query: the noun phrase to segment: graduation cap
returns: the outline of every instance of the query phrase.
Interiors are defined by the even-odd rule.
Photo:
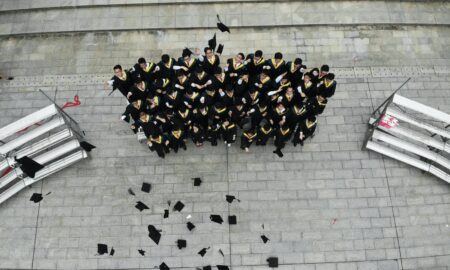
[[[193,53],[190,49],[186,47],[187,48],[183,49],[182,54],[183,59],[184,57],[192,55]]]
[[[152,225],[148,225],[149,236],[158,246],[161,237],[161,233]]]
[[[177,245],[179,249],[186,248],[187,244],[187,241],[182,239],[178,239],[177,241]]]
[[[196,227],[193,223],[189,222],[187,222],[187,227],[189,231],[191,231]]]
[[[198,253],[201,257],[205,257],[203,256],[205,255],[207,251],[210,247],[206,248],[202,248]]]
[[[192,178],[193,181],[194,179],[194,186],[200,186],[202,182],[201,178],[197,177],[196,178]]]
[[[174,205],[173,210],[175,211],[182,212],[180,211],[184,208],[184,204],[180,201],[179,201]]]
[[[278,266],[278,258],[276,257],[269,257],[267,260],[268,264],[269,262],[269,267],[273,268],[277,268]]]
[[[209,48],[215,52],[216,44],[217,46],[216,38],[216,34],[214,34],[213,38],[208,41],[208,44]]]
[[[216,53],[221,55],[223,51],[224,47],[224,45],[223,44],[219,44],[217,49]]]
[[[159,267],[160,270],[170,270],[170,269],[163,261]]]
[[[111,248],[110,253],[109,255],[112,256],[115,254],[115,249],[113,248]]]
[[[206,266],[205,267],[204,265],[203,270],[211,270],[212,269],[210,265]]]
[[[234,215],[228,217],[228,221],[230,225],[234,225],[237,224],[237,217]]]
[[[270,239],[264,235],[261,235],[261,238],[264,243],[267,243]]]
[[[169,216],[169,210],[167,209],[164,210],[164,214],[163,218],[168,218]]]
[[[217,24],[217,28],[222,32],[226,32],[230,33],[230,31],[229,26],[228,28],[225,24],[224,25],[220,19],[219,15],[217,14],[218,23]]]
[[[30,201],[34,201],[32,202],[36,203],[40,202],[43,198],[42,194],[38,193],[33,193],[30,199]]]
[[[225,265],[216,265],[218,269],[219,270],[229,270],[229,267]]]
[[[228,203],[232,203],[235,199],[239,202],[241,201],[234,196],[232,195],[226,195],[226,200]]]
[[[108,252],[108,248],[106,244],[104,244],[98,243],[98,246],[97,251],[99,255],[107,254]]]
[[[149,209],[149,207],[145,204],[140,201],[138,201],[135,206],[140,212],[141,212],[146,209]]]
[[[95,146],[85,141],[81,141],[83,142],[80,142],[80,146],[85,150],[88,152],[90,152],[92,149],[97,148]]]
[[[35,176],[35,173],[45,167],[41,164],[35,161],[27,156],[23,156],[23,157],[19,159],[15,158],[16,161],[21,165],[20,167],[23,172],[27,174],[26,175],[32,178],[36,177]]]
[[[216,223],[222,224],[223,222],[223,220],[221,216],[219,215],[210,215],[210,220]]]
[[[139,249],[138,252],[143,256],[145,256],[146,251],[141,249]]]
[[[143,182],[142,186],[141,191],[148,193],[150,192],[151,188],[151,184],[149,183]]]
[[[129,188],[128,191],[129,194],[133,196],[135,196],[136,195],[132,189],[133,188]]]

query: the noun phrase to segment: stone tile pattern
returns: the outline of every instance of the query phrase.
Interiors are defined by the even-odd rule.
[[[446,269],[450,263],[449,207],[450,191],[448,184],[403,164],[360,149],[371,111],[408,77],[415,75],[400,93],[450,113],[450,80],[448,74],[448,29],[436,27],[402,27],[393,29],[317,27],[301,28],[266,29],[238,30],[229,36],[219,35],[219,39],[225,41],[228,57],[239,49],[247,53],[261,47],[267,54],[280,50],[289,58],[301,54],[308,66],[317,66],[327,61],[338,71],[339,88],[319,121],[317,135],[302,148],[287,147],[283,160],[273,155],[271,146],[252,148],[250,153],[244,153],[237,146],[196,148],[190,143],[188,151],[169,155],[162,161],[136,142],[136,137],[119,118],[126,102],[116,93],[109,97],[102,84],[113,64],[131,65],[141,54],[150,59],[158,57],[165,48],[175,56],[183,46],[201,47],[210,35],[210,31],[175,31],[64,35],[2,39],[0,48],[2,67],[18,78],[10,82],[0,81],[0,126],[9,123],[48,104],[47,100],[36,91],[39,87],[51,95],[57,87],[56,102],[62,104],[79,94],[82,105],[67,111],[84,126],[89,140],[98,147],[92,154],[92,158],[69,168],[21,192],[0,207],[0,268],[51,269],[111,269],[152,268],[164,261],[173,268],[186,269],[209,264],[228,264],[234,269],[252,270],[267,269],[266,260],[268,256],[279,256],[282,269],[351,269]],[[238,215],[238,224],[233,226],[212,224],[209,220],[210,213]],[[169,219],[161,218],[168,201],[180,200],[187,205],[182,213],[172,213]],[[163,230],[162,242],[157,246],[147,237],[147,227],[150,223]],[[99,241],[117,249],[114,257],[95,256],[96,246]],[[39,205],[28,201],[33,192],[50,193]],[[149,195],[138,191],[142,181],[152,182],[154,188]],[[144,201],[152,209],[140,213],[133,206],[138,199]],[[224,194],[233,194],[242,199],[240,203],[226,204]],[[174,242],[179,238],[187,239],[189,248],[179,251]],[[194,232],[188,232],[185,226],[187,214],[198,227]],[[190,177],[201,176],[205,183],[199,188],[193,187]],[[195,254],[202,248],[212,246],[204,258]],[[263,232],[271,239],[265,246],[259,237]],[[137,192],[137,199],[127,194],[129,186]],[[139,256],[137,249],[148,250],[146,257]],[[350,62],[353,52],[360,57]],[[218,249],[224,250],[225,258],[219,254]],[[411,48],[407,54],[401,50]]]
[[[325,5],[320,1],[257,1],[241,1],[237,2],[221,1],[161,1],[126,1],[122,0],[108,1],[59,1],[29,1],[8,0],[2,1],[0,17],[0,35],[14,35],[38,33],[123,30],[150,30],[173,29],[216,28],[216,14],[220,14],[224,22],[231,27],[261,27],[327,25],[385,25],[389,27],[393,25],[449,25],[450,2],[445,1],[334,1]]]

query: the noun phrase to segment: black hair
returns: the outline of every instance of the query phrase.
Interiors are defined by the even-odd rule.
[[[145,58],[142,57],[138,59],[138,63],[141,64],[145,64],[146,62]]]
[[[210,50],[212,51],[213,50],[209,47],[205,47],[204,50],[205,55],[207,51]]]
[[[214,75],[221,74],[222,72],[222,68],[219,66],[217,66],[214,70]]]
[[[122,66],[118,64],[114,66],[113,69],[114,70],[118,69],[122,70]]]
[[[242,60],[246,59],[245,58],[245,55],[241,52],[239,52],[238,55],[240,55]]]
[[[334,73],[328,73],[326,76],[327,79],[329,80],[333,80],[335,77]]]
[[[302,63],[302,59],[301,58],[297,58],[294,60],[294,64],[297,65],[301,65]]]
[[[261,50],[256,50],[254,56],[257,57],[262,57],[263,53]]]
[[[281,52],[276,52],[274,56],[275,59],[283,59],[283,56]]]
[[[320,70],[325,72],[329,72],[329,66],[327,65],[322,65],[322,68],[321,66]]]
[[[162,62],[165,64],[169,62],[170,60],[170,56],[167,54],[163,54],[161,57]]]

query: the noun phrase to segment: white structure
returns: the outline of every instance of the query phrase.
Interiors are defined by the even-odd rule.
[[[83,159],[88,157],[87,152],[80,147],[80,141],[83,141],[84,133],[75,121],[60,108],[55,103],[20,119],[0,129],[0,176],[0,204],[2,203],[24,188],[54,173]],[[44,168],[36,172],[34,178],[27,176],[22,170],[16,160],[26,156],[44,166]]]
[[[369,122],[370,126],[363,147],[389,157],[400,161],[432,174],[450,184],[450,130],[446,130],[450,125],[450,115],[397,94],[398,90],[385,101],[377,110],[373,112],[372,117]]]

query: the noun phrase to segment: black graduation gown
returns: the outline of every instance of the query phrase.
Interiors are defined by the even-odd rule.
[[[156,76],[155,69],[157,65],[155,64],[156,63],[148,62],[145,69],[142,69],[138,62],[133,66],[134,70],[132,73],[133,78],[135,81],[139,78],[144,81],[148,84],[151,84],[156,78]]]
[[[298,124],[309,116],[310,116],[311,112],[309,112],[307,104],[303,104],[299,109],[298,106],[294,106],[290,108],[290,112],[288,120],[289,125],[293,131]]]
[[[214,104],[219,100],[219,95],[217,90],[212,90],[212,88],[211,88],[206,91],[203,92],[201,98],[205,101],[202,103],[206,104],[206,106],[210,107]]]
[[[184,100],[183,99],[183,94],[182,94],[178,91],[174,91],[173,93],[169,94],[167,93],[164,97],[164,103],[165,107],[173,110],[174,111],[178,110],[179,106],[180,107]]]
[[[234,86],[234,93],[236,97],[237,98],[241,98],[248,92],[249,82],[243,81],[241,80],[239,83],[239,79],[238,81]]]
[[[226,93],[224,90],[223,95],[220,95],[219,93],[220,98],[219,99],[222,103],[223,104],[227,107],[229,107],[233,105],[235,100],[234,92],[231,96]]]
[[[184,97],[184,101],[183,101],[185,105],[191,109],[197,108],[200,101],[200,94],[197,92],[192,92],[192,95],[185,94]]]
[[[212,84],[211,84],[210,88],[215,89],[217,92],[220,88],[221,89],[224,91],[225,91],[226,85],[230,83],[230,81],[228,77],[224,74],[222,74],[222,78],[220,79],[219,79],[215,76],[211,76],[211,80]]]
[[[228,111],[226,107],[219,109],[214,106],[213,106],[211,110],[211,117],[214,125],[215,124],[220,123],[224,121],[224,120],[228,118]]]
[[[182,93],[186,93],[188,89],[192,88],[190,79],[186,76],[180,81],[177,77],[173,82],[173,86],[176,90],[181,92]]]
[[[239,110],[236,105],[229,107],[229,114],[231,122],[236,123],[241,129],[243,124],[243,120],[245,117],[246,113],[244,109],[244,106]]]
[[[140,111],[141,112],[145,110],[145,102],[141,100],[137,100],[136,102],[137,102],[136,106],[132,103],[128,104],[126,108],[124,113],[121,115],[125,116],[125,119],[123,119],[127,122],[130,122],[130,115],[134,122],[135,122],[139,119],[140,115]]]
[[[152,131],[155,130],[156,126],[153,122],[150,116],[151,115],[146,114],[138,119],[137,120],[134,125],[135,125],[136,131],[141,126],[144,133],[147,138],[151,135]]]
[[[319,83],[319,85],[317,88],[317,95],[319,95],[325,98],[329,98],[333,96],[335,92],[336,88],[336,81],[333,80],[330,84],[327,84],[325,80],[324,79],[322,83]]]
[[[231,58],[227,60],[227,69],[226,74],[232,84],[236,83],[240,76],[246,73],[246,69],[247,71],[245,64],[242,62],[239,64],[236,63],[234,58]]]
[[[153,137],[149,137],[147,141],[152,144],[149,147],[151,151],[156,151],[159,157],[164,158],[165,158],[165,153],[168,152],[168,149],[165,143],[166,143],[166,139],[161,135],[159,135],[158,138],[154,139]]]
[[[256,104],[258,105],[253,106],[254,111],[250,113],[251,123],[251,127],[254,128],[258,127],[263,119],[265,118],[268,119],[269,113],[269,107],[268,105],[262,106],[260,104]]]
[[[176,60],[174,58],[170,58],[169,62],[166,64],[168,65],[164,64],[161,60],[158,64],[159,68],[157,75],[159,78],[166,78],[170,79],[174,77],[175,73],[173,66],[177,64]]]
[[[281,127],[276,130],[275,135],[274,145],[276,146],[277,150],[277,151],[282,149],[285,147],[285,143],[289,140],[292,134],[292,129],[288,128],[290,127],[285,128],[281,128]]]
[[[306,96],[307,98],[311,98],[317,95],[317,85],[312,82],[307,83],[307,85],[304,81],[301,87],[302,91]]]
[[[277,89],[277,88],[273,80],[270,79],[270,77],[267,77],[263,80],[261,80],[261,76],[259,75],[257,78],[256,82],[255,80],[255,85],[260,92],[265,95],[266,95],[271,91]]]
[[[284,118],[287,123],[289,116],[289,112],[288,108],[284,108],[284,109],[285,110],[281,111],[276,108],[273,108],[270,112],[269,118],[271,121],[272,125],[276,128],[280,125],[280,123],[283,119]]]
[[[201,63],[202,66],[205,72],[210,75],[213,75],[214,73],[215,68],[219,66],[220,64],[220,60],[219,56],[215,54],[212,60],[208,60],[206,56],[203,56],[203,60]]]
[[[206,132],[207,140],[210,141],[212,146],[216,146],[217,144],[217,140],[220,138],[221,126],[217,124],[209,124]]]
[[[308,101],[311,107],[314,114],[315,115],[322,114],[328,102],[326,98],[322,100],[318,100],[320,99],[319,96],[317,96],[312,98]]]
[[[150,87],[150,93],[153,95],[164,96],[172,86],[171,84],[171,80],[167,78],[159,78],[152,83]]]
[[[287,62],[286,65],[286,71],[287,73],[285,77],[286,78],[290,81],[294,89],[301,85],[303,76],[303,73],[300,71],[301,67],[300,67],[297,69],[295,69],[294,64],[294,62]]]
[[[196,69],[199,64],[199,60],[191,57],[191,59],[190,63],[187,63],[185,62],[183,57],[179,57],[177,62],[178,66],[182,66],[187,68],[189,70],[185,72],[187,73],[185,74],[189,74],[189,78],[190,77],[194,76],[193,72],[194,73]]]
[[[190,136],[192,140],[195,144],[202,144],[204,142],[205,138],[205,136],[203,128],[199,127],[197,131],[198,132],[194,132],[193,126],[192,128],[191,126],[190,132]]]
[[[113,90],[117,89],[126,97],[132,86],[134,85],[132,79],[131,73],[123,69],[123,73],[127,74],[125,75],[127,76],[123,80],[114,75],[111,79],[112,81],[113,79],[113,85],[112,83]]]
[[[188,131],[188,127],[192,124],[193,116],[193,114],[191,110],[187,108],[185,111],[180,112],[180,110],[177,110],[174,117],[177,122],[184,125],[185,129],[185,131]]]
[[[308,121],[310,120],[306,119],[302,121],[301,121],[299,126],[295,132],[294,137],[292,141],[295,147],[298,143],[299,144],[303,145],[303,143],[306,139],[314,134],[317,124],[317,120],[313,121]],[[303,135],[301,139],[300,137],[301,133]]]
[[[174,150],[175,153],[177,153],[179,148],[184,148],[182,149],[186,150],[186,145],[184,140],[185,138],[185,133],[181,130],[177,131],[171,131],[169,134],[169,147]]]
[[[266,65],[270,66],[270,70],[269,71],[271,79],[274,80],[280,75],[286,72],[286,64],[284,60],[283,60],[278,64],[279,65],[275,64],[275,59],[273,58],[268,60],[267,60],[265,64]]]
[[[246,65],[249,75],[250,78],[254,78],[262,72],[263,68],[263,67],[266,63],[266,60],[263,58],[261,58],[259,62],[256,62],[255,59],[253,59],[249,62]]]
[[[208,126],[208,122],[210,118],[209,109],[208,107],[205,107],[204,110],[199,110],[201,109],[197,108],[194,114],[194,122],[201,126],[204,130],[206,130]]]
[[[295,105],[293,104],[302,106],[300,105],[303,103],[300,94],[294,90],[294,91],[292,96],[288,96],[286,93],[282,95],[281,96],[281,102],[284,106],[286,108],[290,108],[294,106]]]
[[[140,100],[145,101],[150,95],[150,90],[148,87],[147,83],[144,82],[145,85],[143,90],[139,89],[137,86],[133,86],[130,91],[132,95],[131,95],[129,99],[133,101],[136,100]]]
[[[204,72],[199,76],[196,75],[198,74],[192,74],[190,78],[191,86],[194,91],[199,92],[201,93],[205,91],[206,87],[200,88],[202,89],[197,88],[197,85],[202,86],[204,85],[211,79],[209,75],[205,72]]]
[[[253,142],[255,139],[256,141],[257,133],[258,132],[254,132],[252,135],[249,131],[244,131],[241,136],[241,144],[240,148],[242,149],[249,148]]]
[[[228,144],[234,143],[236,139],[237,133],[237,128],[235,124],[230,122],[228,126],[226,126],[222,124],[222,137],[224,141]]]
[[[256,145],[266,145],[267,142],[270,137],[273,137],[274,131],[272,127],[266,130],[263,125],[258,130],[257,132]]]

